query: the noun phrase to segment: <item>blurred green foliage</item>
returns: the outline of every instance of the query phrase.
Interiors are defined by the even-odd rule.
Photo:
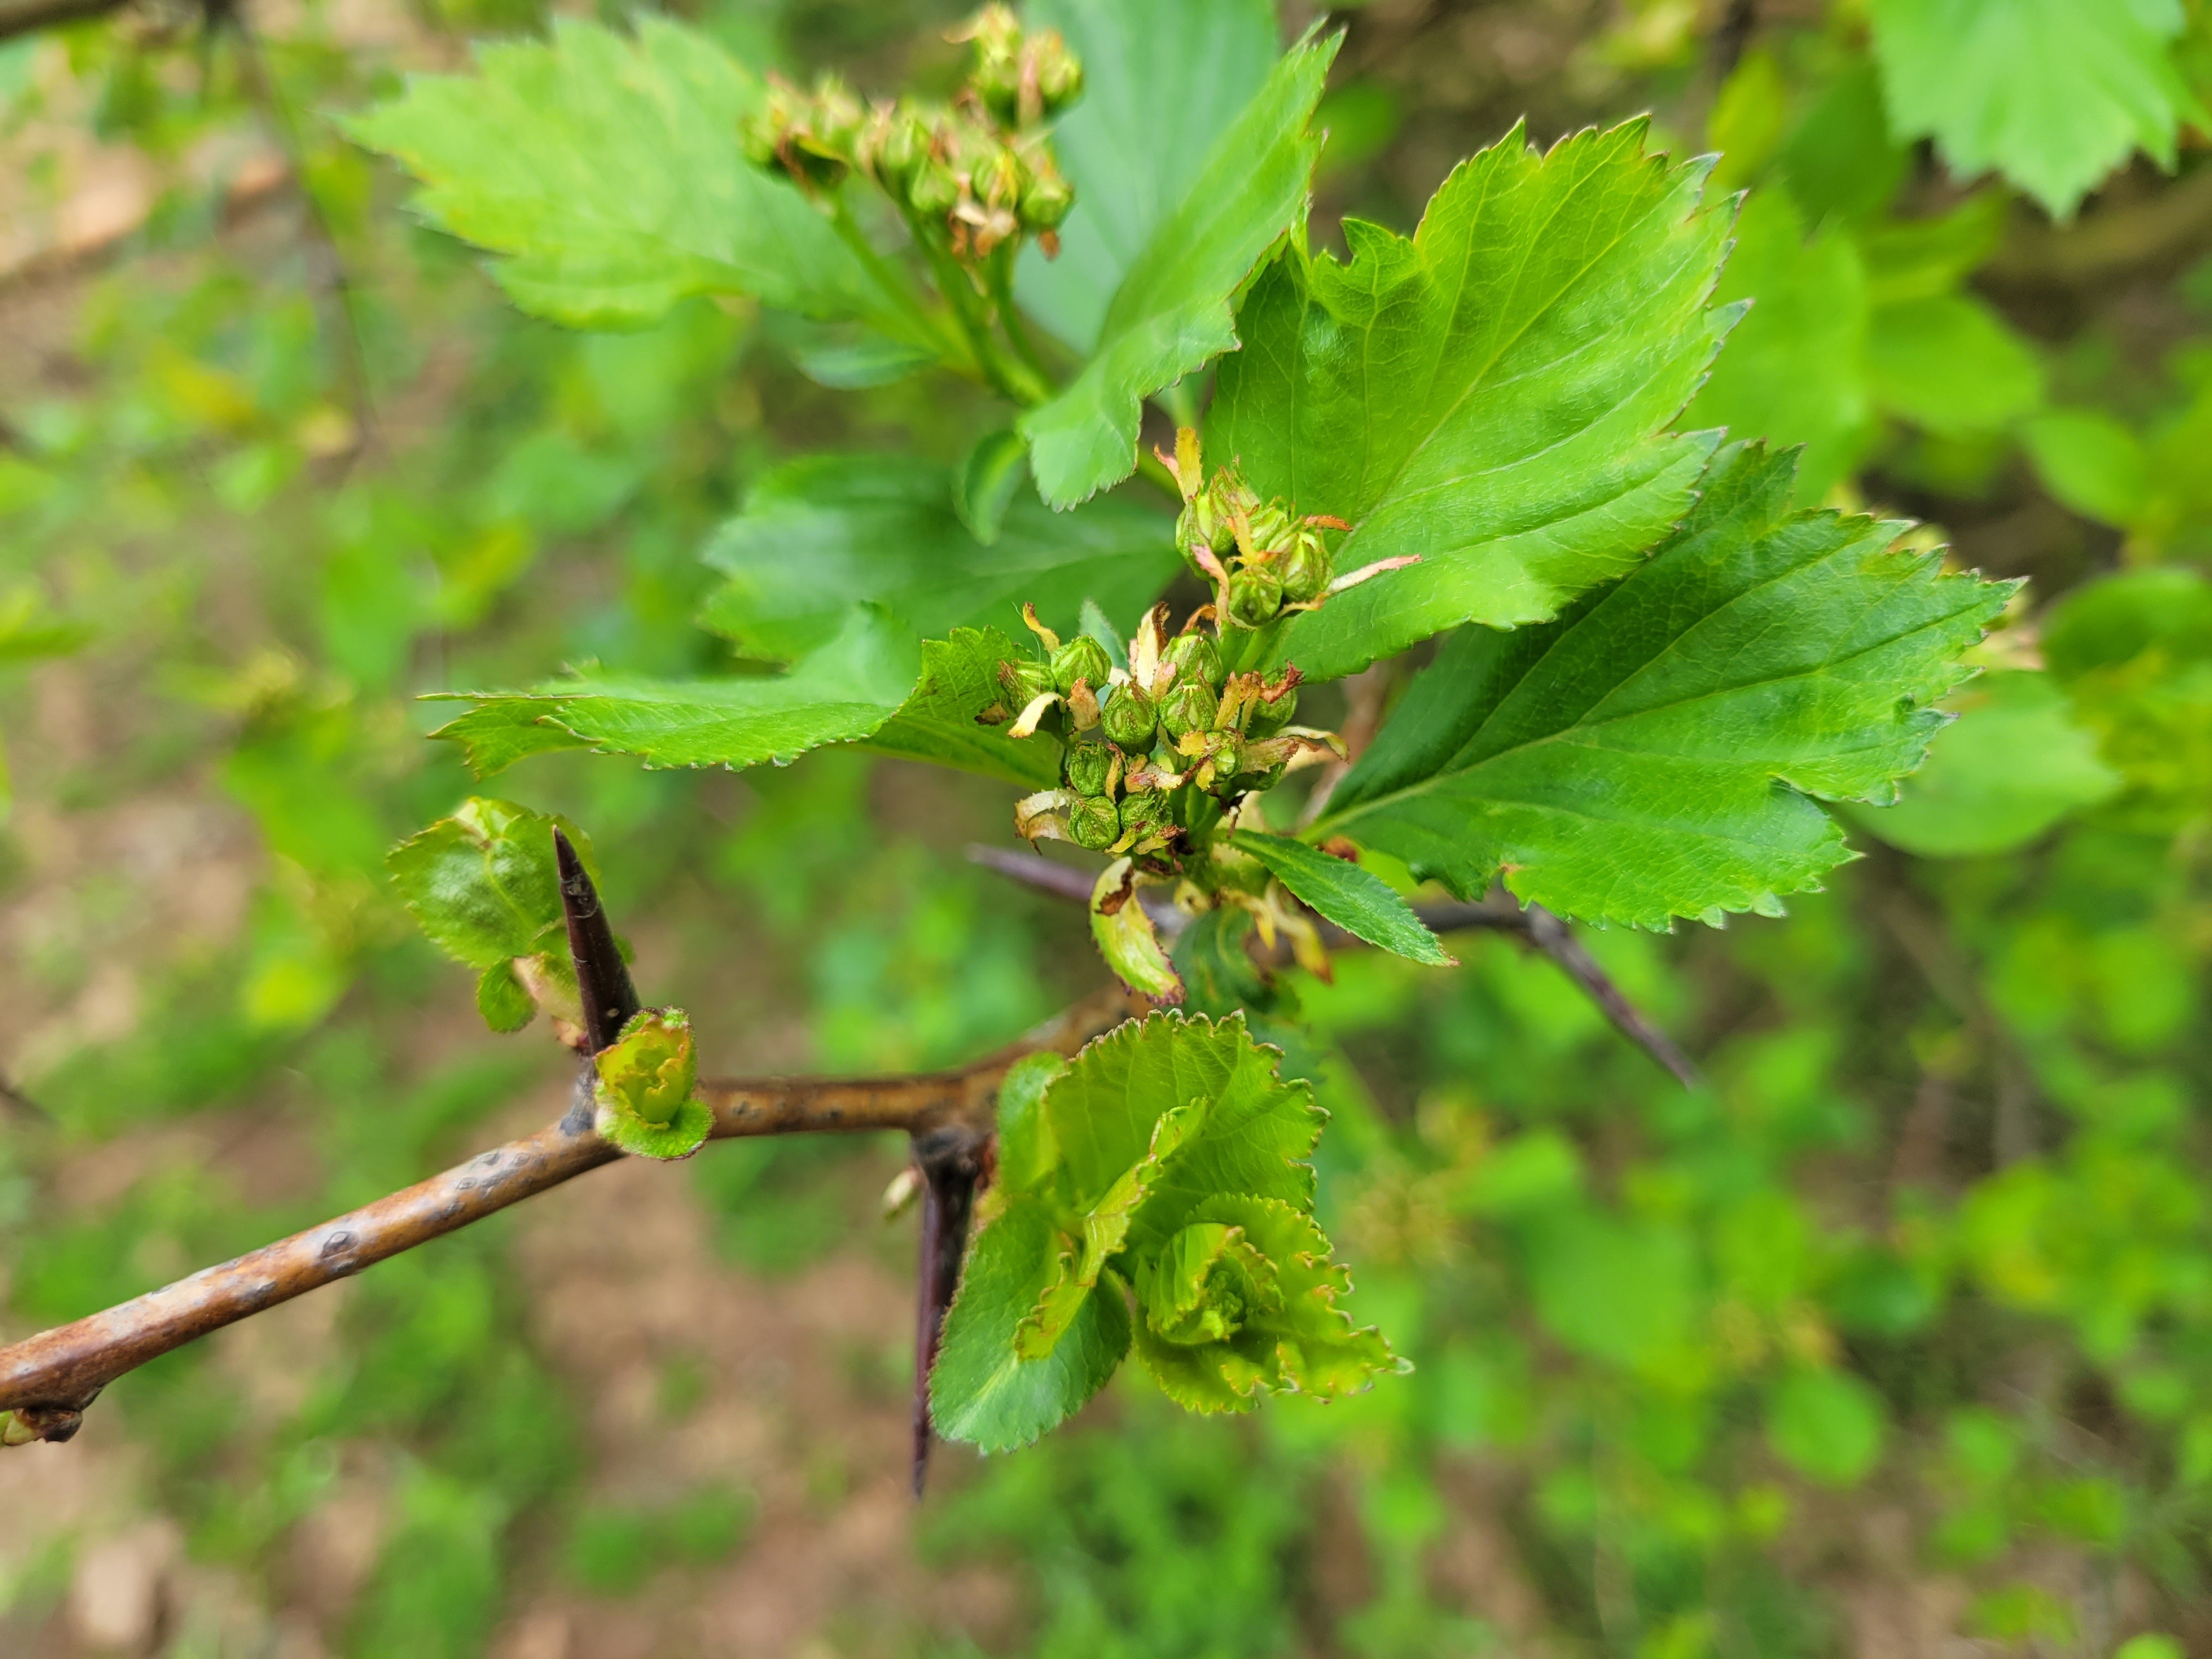
[[[1649,0],[1471,111],[1416,70],[1448,50],[1358,14],[1329,100],[1325,202],[1397,222],[1428,192],[1440,129],[1463,151],[1502,132],[1524,96],[1582,118],[1655,104],[1680,148],[1723,149],[1717,188],[1752,188],[1721,297],[1757,296],[1690,418],[1808,447],[1802,496],[1905,511],[1957,532],[1966,559],[2034,584],[1903,806],[1860,817],[1868,857],[1780,922],[1588,941],[1632,997],[1696,1051],[1711,1082],[1686,1093],[1620,1042],[1571,982],[1500,939],[1462,939],[1454,974],[1346,954],[1331,984],[1288,978],[1277,1036],[1330,1110],[1320,1210],[1415,1374],[1325,1411],[1280,1405],[1249,1425],[1187,1422],[1131,1374],[1072,1434],[951,1479],[923,1525],[931,1564],[1011,1563],[1025,1590],[1019,1650],[1044,1656],[1560,1651],[1660,1659],[1852,1651],[1851,1610],[1923,1582],[1956,1587],[1955,1632],[2007,1651],[2166,1659],[2212,1644],[2212,1234],[2206,1137],[2212,791],[2212,354],[2201,142],[2184,136],[2177,179],[2112,153],[2014,167],[1894,100],[1902,1],[1793,9],[1721,64],[1692,7]],[[0,1118],[0,1248],[10,1331],[70,1319],[422,1176],[563,1083],[557,1056],[472,1031],[466,981],[410,934],[382,857],[470,789],[416,691],[526,682],[558,660],[675,673],[713,662],[696,548],[774,460],[831,441],[957,458],[986,415],[894,385],[842,414],[749,315],[696,301],[639,334],[569,335],[514,315],[464,252],[398,217],[395,184],[317,117],[387,88],[406,53],[312,9],[258,47],[272,107],[234,38],[155,40],[101,24],[0,45],[0,135],[87,131],[167,163],[212,138],[283,144],[307,193],[249,214],[225,195],[237,158],[179,172],[115,257],[78,270],[0,358],[0,899],[60,918],[14,928],[9,1076],[56,1121]],[[371,1568],[325,1635],[347,1655],[476,1655],[538,1586],[640,1598],[747,1548],[757,1499],[726,1486],[603,1498],[574,1384],[546,1354],[502,1221],[365,1274],[273,1401],[250,1400],[215,1349],[184,1349],[115,1385],[88,1435],[128,1431],[191,1554],[283,1597],[288,1539],[368,1455],[385,1498]],[[1084,988],[1080,930],[958,860],[968,833],[999,833],[1000,797],[832,752],[742,781],[549,757],[502,785],[598,836],[612,908],[728,1070],[756,1043],[788,1066],[896,1070],[952,1063],[1007,1037]],[[688,1176],[721,1261],[785,1285],[854,1239],[893,1159],[880,1147],[793,1142],[712,1148]],[[944,65],[950,5],[724,4],[703,21],[737,48],[788,63]],[[2212,53],[2203,6],[2137,5],[2129,61],[2200,100]],[[77,1539],[0,1561],[0,1640],[52,1613]],[[526,0],[421,8],[430,46],[540,23]],[[167,1127],[194,1133],[93,1198],[57,1172]],[[70,176],[31,149],[21,217],[52,212]],[[137,987],[127,1018],[88,1018],[118,959]],[[2076,178],[2104,190],[2059,227],[2016,191],[2063,204]],[[251,1136],[279,1148],[277,1177],[213,1152]],[[660,1382],[671,1419],[712,1384],[680,1368]],[[72,739],[64,693],[94,710]]]

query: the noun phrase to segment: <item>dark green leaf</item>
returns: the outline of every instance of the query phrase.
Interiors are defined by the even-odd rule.
[[[1335,793],[1313,834],[1346,833],[1473,896],[1501,875],[1516,896],[1571,916],[1664,927],[1672,917],[1778,908],[1780,895],[1808,888],[1850,854],[1816,799],[1887,801],[1943,721],[1929,705],[1967,676],[1957,659],[2002,606],[2013,586],[1942,572],[1936,557],[1889,550],[1901,526],[1825,512],[1788,514],[1792,458],[1746,447],[1723,454],[1681,532],[1633,574],[1552,625],[1504,634],[1472,629],[1450,640]]]
[[[1026,448],[1019,435],[1010,429],[1000,429],[980,439],[952,476],[954,512],[977,542],[988,547],[998,541],[1002,523],[1027,465]]]
[[[1340,573],[1387,557],[1417,556],[1422,562],[1355,587],[1295,620],[1274,649],[1313,678],[1335,678],[1469,619],[1500,626],[1543,620],[1589,586],[1624,573],[1680,518],[1713,438],[1668,433],[1735,314],[1707,309],[1731,216],[1698,207],[1706,163],[1673,167],[1644,154],[1644,123],[1571,137],[1540,157],[1519,129],[1454,170],[1410,240],[1359,220],[1345,222],[1350,263],[1291,248],[1260,277],[1237,313],[1243,349],[1224,363],[1206,449],[1223,459],[1238,455],[1258,491],[1352,524],[1335,556]]]
[[[1349,861],[1287,837],[1239,830],[1230,838],[1231,845],[1267,866],[1294,896],[1330,921],[1367,943],[1431,966],[1452,966],[1456,963],[1402,897],[1370,872]]]

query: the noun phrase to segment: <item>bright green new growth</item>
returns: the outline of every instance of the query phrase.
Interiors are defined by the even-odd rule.
[[[1329,1398],[1356,1391],[1399,1365],[1376,1333],[1355,1331],[1334,1304],[1350,1285],[1311,1218],[1314,1176],[1307,1163],[1322,1121],[1307,1084],[1279,1078],[1275,1052],[1252,1042],[1240,1014],[1218,1022],[1164,1013],[1126,1024],[1090,1045],[1062,1070],[1049,1061],[1011,1079],[1001,1097],[1001,1137],[1009,1152],[950,1316],[931,1386],[939,1431],[995,1451],[1028,1443],[1078,1409],[1106,1380],[1131,1345],[1170,1395],[1197,1410],[1243,1409],[1263,1391],[1295,1389]]]
[[[573,1021],[579,1017],[573,967],[568,951],[552,833],[563,830],[596,879],[596,866],[588,837],[565,818],[539,815],[507,801],[472,797],[453,813],[393,848],[386,860],[407,907],[430,940],[453,959],[478,970],[477,1006],[490,1029],[506,1033],[527,1025],[540,1000],[550,999],[553,1012]]]
[[[1437,192],[1411,240],[1356,219],[1344,222],[1350,263],[1290,247],[1256,281],[1237,313],[1243,349],[1224,361],[1206,438],[1208,452],[1237,457],[1255,490],[1352,525],[1335,552],[1340,569],[1411,555],[1422,562],[1342,594],[1284,629],[1268,660],[1296,662],[1310,679],[1334,678],[1468,620],[1500,627],[1547,619],[1592,584],[1624,574],[1680,519],[1714,438],[1668,433],[1738,311],[1708,309],[1732,215],[1698,204],[1707,163],[1672,166],[1644,154],[1644,123],[1574,136],[1540,157],[1519,131],[1461,164]]]
[[[594,1056],[597,1130],[604,1138],[630,1154],[668,1162],[687,1158],[709,1138],[714,1121],[711,1109],[695,1094],[697,1051],[688,1018],[681,1009],[645,1010],[630,1017],[615,1042]]]

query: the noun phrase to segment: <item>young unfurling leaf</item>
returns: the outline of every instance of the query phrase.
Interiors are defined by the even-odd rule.
[[[629,1018],[614,1044],[594,1055],[596,1127],[603,1137],[632,1155],[667,1161],[688,1158],[710,1136],[714,1121],[711,1109],[695,1094],[697,1050],[688,1018],[681,1010],[646,1009]]]

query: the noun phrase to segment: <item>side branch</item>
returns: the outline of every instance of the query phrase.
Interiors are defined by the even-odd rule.
[[[14,1412],[15,1421],[0,1425],[8,1438],[67,1440],[105,1385],[161,1353],[477,1221],[623,1156],[592,1131],[587,1110],[486,1152],[411,1188],[129,1302],[0,1349],[0,1413]],[[965,1067],[935,1074],[864,1079],[787,1079],[703,1083],[700,1091],[714,1111],[714,1138],[897,1130],[917,1135],[954,1126],[988,1133],[1000,1080],[1018,1058],[1042,1049],[1067,1054],[1149,1005],[1117,986],[1079,1002],[1022,1040]]]

